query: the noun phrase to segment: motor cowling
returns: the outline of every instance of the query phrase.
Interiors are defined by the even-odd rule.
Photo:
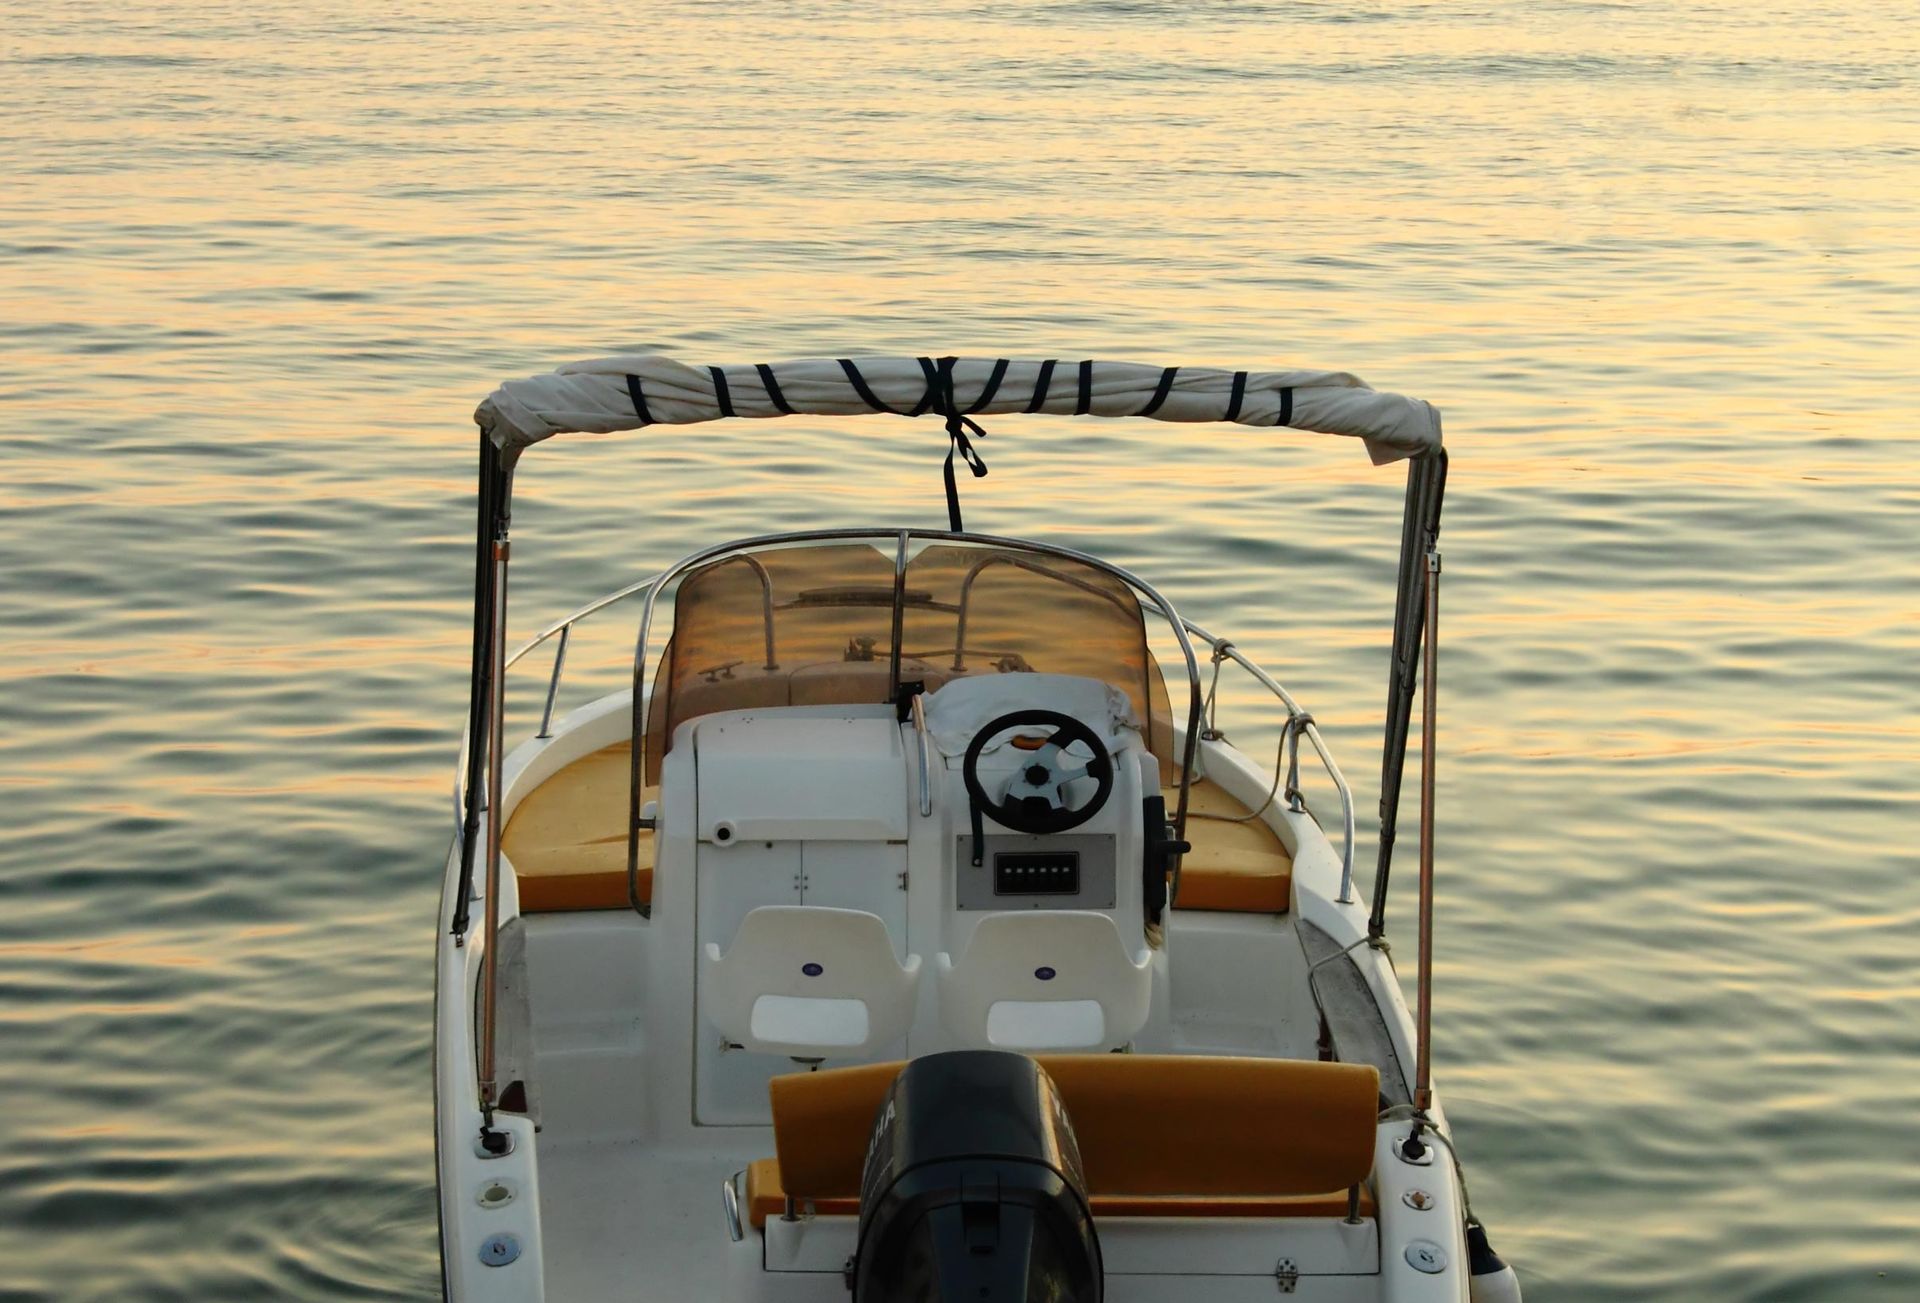
[[[1095,1303],[1102,1299],[1102,1263],[1071,1123],[1054,1082],[1033,1058],[1002,1051],[956,1051],[912,1059],[896,1078],[874,1121],[863,1171],[858,1242],[851,1281],[855,1303]]]

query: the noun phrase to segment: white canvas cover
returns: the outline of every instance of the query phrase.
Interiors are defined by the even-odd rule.
[[[507,456],[558,433],[606,433],[656,424],[691,424],[730,416],[763,418],[792,414],[842,416],[889,410],[896,414],[942,417],[932,359],[909,357],[798,360],[771,364],[694,367],[656,356],[625,355],[573,363],[553,372],[503,383],[474,414],[481,428]],[[1348,373],[1304,370],[1244,371],[1122,363],[958,358],[938,363],[951,369],[953,410],[973,416],[1033,411],[1113,417],[1144,416],[1168,422],[1231,422],[1247,426],[1288,428],[1361,438],[1377,465],[1440,447],[1439,411],[1421,400],[1375,391]],[[882,408],[860,393],[861,383]],[[1034,402],[1044,376],[1045,394]]]

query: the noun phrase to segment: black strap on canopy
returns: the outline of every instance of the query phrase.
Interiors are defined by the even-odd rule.
[[[1248,372],[1238,371],[1234,373],[1229,403],[1224,418],[1228,422],[1237,421],[1241,411],[1248,380]]]
[[[723,418],[732,418],[735,414],[730,393],[730,388],[726,377],[721,367],[713,366],[709,370],[715,392],[716,403]]]
[[[1029,413],[1039,413],[1047,399],[1051,379],[1056,363],[1052,358],[1042,361],[1036,377],[1032,395],[1025,410]]]
[[[1009,366],[1008,358],[997,359],[986,382],[983,386],[980,395],[968,409],[969,413],[978,412],[988,405],[994,398],[1003,381]]]
[[[855,363],[851,359],[842,358],[837,360],[848,380],[860,398],[875,412],[887,414],[900,415],[904,414],[884,403],[876,396]]]
[[[758,363],[756,368],[767,394],[769,400],[777,410],[786,415],[792,415],[796,412],[786,400],[770,364]]]
[[[642,425],[652,424],[653,420],[645,398],[640,378],[636,375],[630,373],[625,376],[627,388],[637,417]]]
[[[1176,365],[1164,368],[1154,393],[1148,403],[1135,415],[1150,416],[1159,410],[1170,393],[1173,384],[1179,370]]]
[[[954,393],[954,368],[958,358],[949,355],[937,361],[922,356],[919,361],[928,382],[927,398],[921,405],[923,410],[928,407],[944,419],[950,443],[943,470],[950,530],[955,533],[964,532],[953,459],[956,453],[964,460],[974,478],[984,477],[988,473],[986,465],[972,445],[968,434],[984,438],[987,432],[976,422],[960,411]],[[995,388],[1006,367],[1003,361],[995,370],[993,380]],[[987,395],[975,405],[974,410],[983,405]]]

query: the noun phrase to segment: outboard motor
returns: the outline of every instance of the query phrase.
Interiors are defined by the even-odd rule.
[[[855,1303],[1100,1303],[1104,1271],[1085,1191],[1077,1143],[1056,1086],[1037,1062],[1023,1055],[1001,1051],[956,1051],[912,1059],[896,1078],[875,1120],[863,1170],[858,1241],[851,1282]]]

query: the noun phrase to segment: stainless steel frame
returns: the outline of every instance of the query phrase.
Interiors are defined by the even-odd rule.
[[[1229,641],[1182,617],[1177,627],[1209,646],[1215,666],[1232,660],[1277,698],[1286,710],[1288,769],[1284,790],[1295,813],[1307,810],[1298,786],[1298,742],[1303,735],[1311,743],[1341,801],[1342,871],[1341,903],[1351,902],[1356,823],[1352,791],[1313,719],[1278,681]],[[731,543],[699,553],[665,571],[605,595],[550,624],[505,658],[508,669],[555,636],[565,641],[575,624],[630,597],[659,591],[665,582],[711,555],[737,547],[762,545],[771,540],[793,540],[796,535],[777,535]],[[540,737],[547,735],[565,664],[563,651],[558,653],[548,682]],[[470,739],[463,734],[453,791],[456,825],[460,818],[464,793],[463,782]],[[897,541],[901,531],[846,531],[849,536],[889,537]],[[1128,583],[1150,592],[1143,583],[1115,567],[1114,571]],[[922,806],[930,805],[930,791],[922,794]],[[922,537],[926,531],[906,531],[909,537]],[[1211,693],[1207,695],[1206,709],[1213,709]],[[1044,545],[1030,544],[1033,549],[1045,551]],[[1060,553],[1083,559],[1063,548]]]
[[[1298,740],[1303,735],[1311,742],[1340,798],[1342,810],[1342,873],[1339,903],[1351,903],[1354,860],[1355,816],[1352,794],[1346,779],[1331,754],[1311,714],[1303,710],[1285,689],[1263,669],[1248,658],[1230,641],[1212,634],[1192,622],[1185,622],[1186,631],[1210,646],[1216,666],[1223,660],[1230,660],[1239,665],[1279,700],[1287,710],[1286,734],[1283,739],[1289,750],[1288,772],[1285,791],[1294,812],[1306,812],[1306,807],[1298,788]]]
[[[1174,822],[1176,839],[1184,838],[1194,758],[1197,752],[1203,708],[1198,663],[1185,623],[1168,600],[1138,576],[1096,556],[1073,549],[1000,536],[921,529],[887,529],[870,527],[771,534],[726,543],[694,553],[669,567],[646,588],[636,645],[632,690],[632,731],[628,847],[629,892],[637,911],[640,907],[637,889],[638,850],[645,767],[645,674],[653,612],[659,593],[688,571],[745,550],[800,543],[868,540],[893,542],[896,550],[896,617],[900,603],[899,583],[910,541],[955,542],[1067,559],[1093,567],[1120,580],[1149,601],[1174,630],[1186,666],[1189,688],[1188,724],[1181,766],[1181,786]],[[894,679],[898,677],[899,638],[896,630],[891,662]]]
[[[1422,676],[1422,758],[1419,824],[1418,992],[1417,997],[1416,1071],[1413,1102],[1422,1117],[1432,1106],[1430,1039],[1432,1004],[1432,934],[1434,887],[1434,836],[1436,777],[1438,600],[1442,558],[1436,549],[1425,557],[1424,613],[1425,625]]]

